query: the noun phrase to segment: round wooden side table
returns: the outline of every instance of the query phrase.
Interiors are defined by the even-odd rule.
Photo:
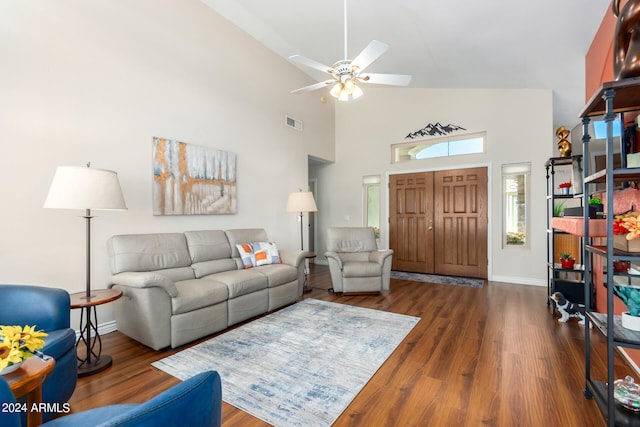
[[[16,399],[26,395],[27,423],[28,427],[34,427],[42,424],[42,412],[37,405],[42,402],[42,385],[47,376],[53,369],[55,365],[55,361],[52,357],[46,356],[41,357],[33,356],[23,362],[21,366],[15,371],[2,376],[9,385]]]
[[[84,357],[77,356],[78,362],[78,376],[80,377],[93,374],[101,371],[112,365],[112,357],[107,355],[102,355],[102,345],[100,336],[98,330],[98,323],[96,306],[108,303],[116,300],[122,296],[122,291],[117,289],[100,289],[96,290],[91,290],[89,298],[85,292],[81,292],[70,294],[71,304],[71,309],[82,308],[80,323],[80,336],[76,344],[76,349],[83,343],[86,350]]]

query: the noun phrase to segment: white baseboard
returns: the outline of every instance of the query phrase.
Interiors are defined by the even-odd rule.
[[[103,335],[112,332],[117,331],[116,321],[114,320],[112,321],[106,322],[98,325],[98,331],[99,335]],[[77,329],[75,332],[76,337],[76,341],[79,337],[79,332]]]
[[[538,286],[542,286],[546,287],[548,285],[546,280],[542,279],[527,278],[523,277],[513,276],[501,276],[495,275],[489,280],[492,281],[503,282],[517,284]]]

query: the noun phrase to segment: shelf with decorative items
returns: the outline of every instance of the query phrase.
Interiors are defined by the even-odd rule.
[[[565,213],[571,211],[579,212],[580,218],[582,217],[582,155],[574,155],[567,157],[550,157],[545,164],[546,171],[547,189],[546,197],[547,203],[547,274],[548,296],[556,292],[560,292],[571,301],[582,303],[584,296],[584,269],[581,262],[583,255],[583,240],[560,227],[556,227],[556,221],[564,218]],[[568,136],[566,129],[564,134],[559,136]],[[562,128],[557,131],[557,135],[561,133]],[[551,304],[548,297],[547,304]]]
[[[584,269],[594,272],[585,276],[585,301],[586,325],[594,327],[607,338],[607,378],[598,380],[591,377],[591,340],[589,327],[585,327],[585,397],[594,398],[608,425],[640,425],[640,405],[632,407],[621,396],[630,389],[637,388],[632,380],[615,379],[614,357],[617,348],[640,349],[640,332],[633,329],[633,320],[638,320],[640,330],[640,266],[640,242],[640,230],[636,222],[638,214],[617,215],[613,194],[630,181],[640,182],[640,168],[629,168],[627,164],[625,138],[619,138],[620,167],[614,167],[614,121],[619,120],[623,125],[625,113],[637,116],[640,109],[640,77],[603,84],[582,112],[584,168],[583,190],[584,204],[588,204],[588,198],[598,192],[592,184],[604,183],[603,193],[595,196],[604,199],[604,208],[600,215],[604,222],[604,238],[596,239],[591,228],[590,211],[586,208],[583,217],[585,246]],[[603,115],[606,130],[605,153],[605,169],[590,174],[590,122]],[[600,291],[595,304],[586,295],[592,295],[595,288],[605,287],[603,301]],[[626,305],[628,313],[623,315],[619,301],[615,312],[613,303],[618,299]],[[603,234],[601,225],[597,235]]]

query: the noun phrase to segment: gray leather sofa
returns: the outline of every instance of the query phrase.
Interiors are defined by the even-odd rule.
[[[281,263],[245,268],[236,245],[269,241],[264,229],[237,229],[228,231],[216,230],[190,231],[182,233],[133,234],[113,236],[108,242],[112,278],[110,286],[121,290],[124,294],[114,305],[117,327],[120,332],[156,350],[170,346],[173,348],[224,329],[232,325],[297,301],[302,294],[304,279],[304,263],[306,252],[299,250],[278,250]]]

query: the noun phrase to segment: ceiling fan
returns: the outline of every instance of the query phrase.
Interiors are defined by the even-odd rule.
[[[344,0],[344,59],[336,62],[332,66],[328,66],[300,55],[294,55],[287,58],[292,62],[300,64],[329,74],[332,78],[327,80],[292,91],[291,93],[302,93],[317,90],[332,85],[330,94],[341,101],[347,101],[358,98],[364,93],[357,83],[365,83],[398,86],[407,86],[411,79],[410,75],[367,73],[363,70],[376,60],[389,49],[389,45],[373,39],[353,60],[348,59],[347,50],[347,0]]]

